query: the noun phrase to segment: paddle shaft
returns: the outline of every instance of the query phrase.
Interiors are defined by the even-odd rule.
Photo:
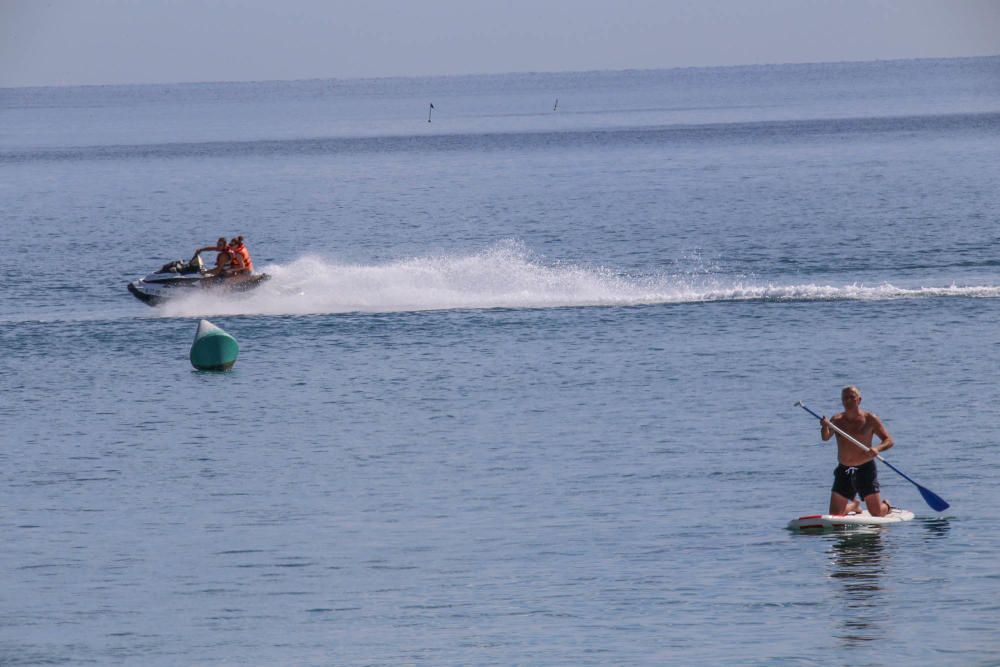
[[[867,451],[874,451],[874,449],[862,443],[855,438],[827,420],[831,429],[859,447]],[[804,404],[800,402],[797,404],[818,419],[822,421],[823,418]],[[884,463],[888,463],[877,451],[874,456]]]

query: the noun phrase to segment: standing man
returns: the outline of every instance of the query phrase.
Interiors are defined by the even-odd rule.
[[[892,447],[894,443],[892,438],[878,417],[874,414],[861,409],[861,392],[855,385],[843,387],[841,393],[842,403],[845,409],[829,420],[824,416],[821,420],[821,438],[826,442],[834,434],[831,423],[870,448],[867,452],[837,433],[838,465],[835,470],[829,510],[830,515],[840,515],[860,511],[860,501],[854,499],[858,494],[864,501],[870,514],[877,517],[887,515],[892,509],[888,502],[881,499],[875,460],[876,455]],[[879,445],[872,445],[873,436],[879,436]]]

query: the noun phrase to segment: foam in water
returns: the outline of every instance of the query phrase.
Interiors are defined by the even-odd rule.
[[[709,273],[631,276],[606,268],[542,262],[517,242],[504,242],[475,254],[425,256],[372,265],[338,264],[310,255],[284,265],[271,265],[263,268],[273,279],[252,292],[238,295],[196,294],[171,303],[159,310],[166,316],[249,315],[297,315],[354,312],[392,312],[451,309],[538,308],[585,306],[619,306],[745,300],[802,301],[821,300],[876,300],[925,297],[1000,297],[1000,286],[898,287],[889,283],[872,286],[857,283],[845,285],[783,285]]]

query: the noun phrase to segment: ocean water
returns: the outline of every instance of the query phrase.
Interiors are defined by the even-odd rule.
[[[168,665],[1000,665],[1000,510],[997,506],[1000,326],[1000,58],[472,77],[0,90],[0,433],[0,664]],[[825,511],[836,453],[796,400],[831,415],[844,383],[855,383],[898,442],[885,458],[952,504],[941,515],[926,507],[913,484],[882,467],[883,495],[918,514],[914,522],[869,532],[799,535],[784,529],[791,517]],[[273,278],[253,293],[227,298],[199,294],[154,310],[130,297],[125,284],[224,235],[244,234],[258,266]],[[197,373],[186,357],[201,317],[236,336],[242,353],[231,373]]]

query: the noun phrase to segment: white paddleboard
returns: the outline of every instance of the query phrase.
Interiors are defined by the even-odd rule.
[[[795,530],[838,528],[847,528],[859,526],[878,526],[913,520],[914,512],[898,508],[893,508],[889,515],[881,517],[872,517],[867,510],[860,513],[852,513],[844,515],[813,515],[800,517],[789,522],[788,528]]]

